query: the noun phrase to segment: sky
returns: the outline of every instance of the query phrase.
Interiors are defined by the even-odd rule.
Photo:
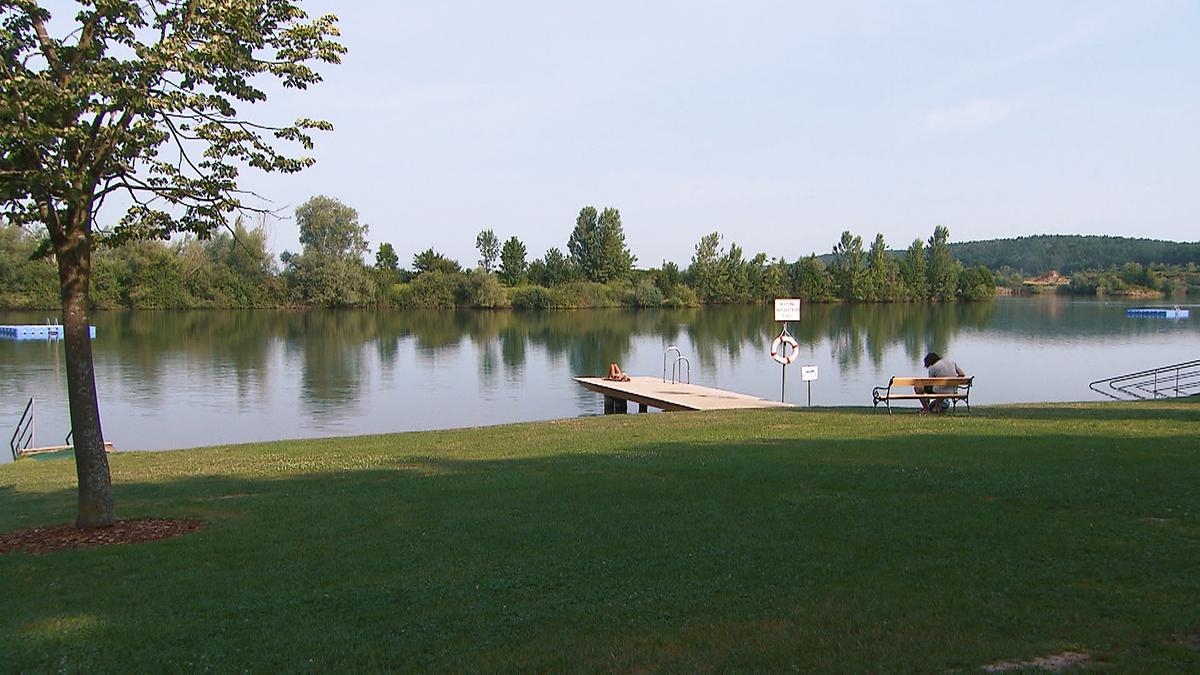
[[[315,166],[295,176],[246,175],[245,186],[264,194],[285,217],[269,224],[275,253],[300,250],[292,211],[312,195],[327,194],[357,209],[372,246],[392,242],[404,263],[429,246],[471,266],[476,262],[475,235],[484,228],[525,241],[531,259],[566,243],[581,206],[619,208],[628,244],[643,268],[669,260],[686,266],[701,235],[717,230],[746,251],[790,258],[829,252],[845,228],[870,241],[877,232],[898,249],[944,224],[954,242],[1045,233],[1122,235],[1195,241],[1200,234],[1200,2],[1181,0],[979,2],[623,1],[583,3],[550,1],[301,2],[309,14],[335,13],[348,51],[341,65],[321,67],[326,81],[306,92],[274,92],[269,103],[244,109],[253,120],[286,121],[302,116],[331,120],[336,130],[318,135]]]

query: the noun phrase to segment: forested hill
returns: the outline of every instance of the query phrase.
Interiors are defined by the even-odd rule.
[[[1185,265],[1189,263],[1200,264],[1200,242],[1184,242],[1112,236],[1086,235],[1036,235],[1026,237],[954,243],[949,244],[953,255],[966,266],[983,265],[993,270],[1006,266],[1030,275],[1040,274],[1052,269],[1064,274],[1085,270],[1105,269],[1127,263]]]

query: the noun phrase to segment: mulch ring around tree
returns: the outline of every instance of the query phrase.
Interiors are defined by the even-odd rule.
[[[48,527],[32,528],[0,534],[0,555],[19,551],[34,554],[46,554],[64,550],[146,542],[180,536],[199,530],[205,525],[203,521],[188,519],[143,518],[118,521],[110,527],[82,530],[70,524]]]

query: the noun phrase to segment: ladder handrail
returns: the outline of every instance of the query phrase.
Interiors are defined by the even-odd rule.
[[[664,351],[663,364],[663,372],[662,381],[667,382],[667,359],[670,352],[674,351],[678,358],[682,356],[681,351],[676,345],[671,345]]]
[[[30,447],[33,442],[36,428],[34,426],[35,398],[31,396],[24,410],[10,441],[10,448],[14,460],[18,458],[21,450]]]
[[[1174,396],[1184,396],[1186,389],[1196,388],[1200,392],[1200,381],[1192,382],[1200,379],[1200,359],[1179,363],[1098,380],[1089,383],[1089,389],[1116,400],[1125,400],[1102,388],[1106,386],[1109,390],[1137,399],[1172,397],[1164,392],[1174,391]],[[1160,375],[1173,373],[1173,377],[1160,379]]]
[[[686,357],[682,355],[679,355],[672,366],[672,384],[676,384],[678,376],[678,381],[682,381],[683,370],[680,366],[680,362],[687,366],[687,383],[690,384],[690,360]]]

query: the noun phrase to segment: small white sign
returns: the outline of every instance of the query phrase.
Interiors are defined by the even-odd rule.
[[[810,366],[801,366],[801,381],[812,381],[818,379],[818,367],[814,365]]]
[[[775,320],[780,322],[791,321],[800,321],[801,317],[801,299],[788,299],[778,298],[774,300]]]

